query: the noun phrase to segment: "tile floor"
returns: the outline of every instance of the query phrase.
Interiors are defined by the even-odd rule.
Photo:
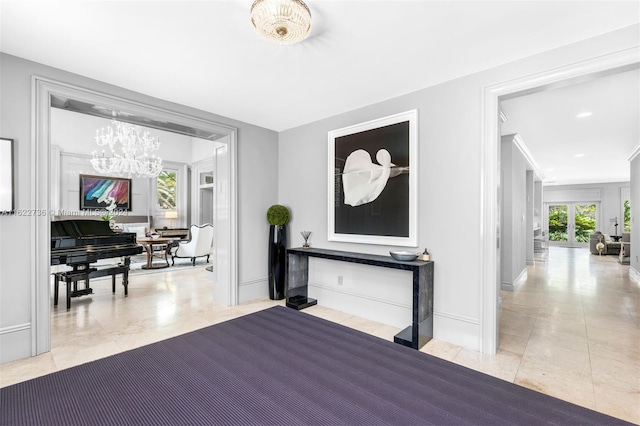
[[[613,256],[592,256],[584,249],[551,248],[548,252],[537,255],[536,264],[528,267],[528,280],[514,292],[503,292],[500,316],[500,345],[497,355],[489,356],[442,341],[433,340],[423,347],[422,351],[523,386],[605,413],[640,424],[640,286],[628,278],[628,266],[619,265]],[[211,298],[211,281],[203,267],[191,270],[132,276],[129,297],[123,299],[120,288],[114,297],[110,290],[110,280],[92,282],[95,295],[72,300],[71,311],[58,308],[52,312],[52,352],[35,357],[0,365],[0,386],[5,386],[110,355],[260,310],[284,301],[259,300],[230,308],[216,303]],[[399,329],[320,306],[315,306],[302,311],[390,340]]]

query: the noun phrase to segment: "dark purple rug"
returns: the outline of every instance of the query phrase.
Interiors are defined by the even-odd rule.
[[[508,424],[603,425],[628,424],[620,420],[565,402],[393,343],[284,307],[276,307],[123,353],[0,389],[0,425],[205,425],[461,425],[470,424],[493,425]]]

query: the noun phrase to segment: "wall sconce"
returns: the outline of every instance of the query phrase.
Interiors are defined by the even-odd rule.
[[[15,186],[13,152],[14,141],[11,139],[0,138],[0,212],[6,212],[13,213],[15,209]]]

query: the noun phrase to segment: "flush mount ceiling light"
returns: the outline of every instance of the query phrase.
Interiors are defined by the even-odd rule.
[[[310,11],[306,4],[300,0],[255,0],[251,8],[251,21],[254,27],[259,34],[269,41],[284,45],[297,43],[303,40],[308,36],[311,26],[311,16]]]
[[[576,114],[576,118],[584,118],[588,117],[592,115],[592,112],[584,112],[577,115]]]

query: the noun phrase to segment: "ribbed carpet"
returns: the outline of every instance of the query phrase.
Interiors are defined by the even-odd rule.
[[[206,424],[219,425],[457,425],[472,424],[491,425],[510,424],[603,425],[628,424],[620,420],[568,403],[381,339],[285,307],[276,307],[123,353],[0,389],[0,424],[7,425],[164,425]]]

